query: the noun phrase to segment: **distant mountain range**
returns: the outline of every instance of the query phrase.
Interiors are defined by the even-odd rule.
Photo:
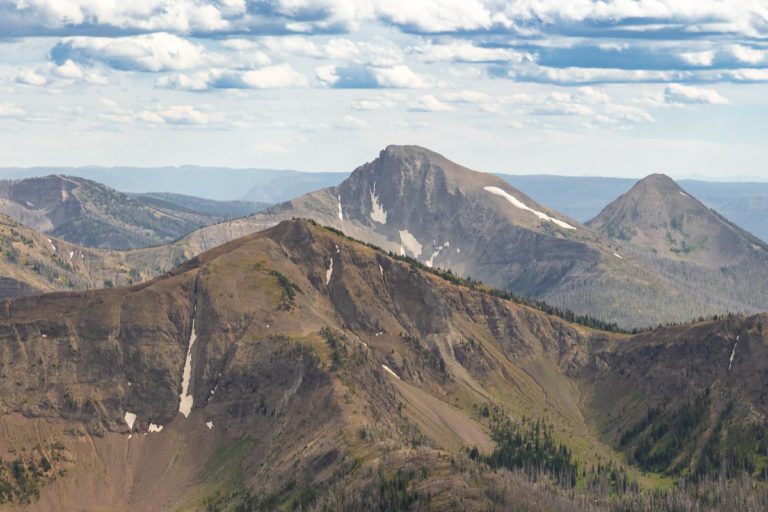
[[[737,477],[744,468],[759,478],[768,431],[761,420],[768,412],[763,376],[768,369],[768,316],[734,317],[648,331],[635,336],[592,329],[502,297],[501,293],[359,243],[306,220],[294,220],[207,251],[158,280],[128,288],[29,297],[0,303],[0,490],[0,500],[38,510],[428,510],[455,503],[458,510],[502,510],[523,502],[526,510],[610,511],[614,496],[625,510],[639,510],[647,495],[633,495],[635,486],[654,487],[678,477]],[[390,148],[376,162],[363,166],[340,191],[343,195],[375,175],[380,208],[366,206],[366,217],[396,219],[402,213],[387,203],[391,191],[381,176],[394,159],[404,158],[428,175],[427,186],[466,196],[486,182],[419,149]],[[706,507],[737,510],[743,496],[731,491],[701,498]],[[474,192],[493,208],[508,198],[480,188]],[[517,194],[516,199],[544,215],[556,214]],[[524,222],[536,214],[515,206]],[[692,492],[674,503],[700,499]]]
[[[412,257],[428,266],[440,267],[555,306],[629,328],[674,322],[726,312],[758,312],[768,301],[768,294],[763,277],[768,270],[768,255],[764,244],[703,206],[667,178],[642,180],[634,190],[607,208],[593,228],[536,202],[495,175],[472,171],[426,149],[413,146],[389,146],[375,160],[358,168],[339,185],[313,192],[247,217],[203,227],[170,244],[119,254],[109,259],[123,263],[136,276],[160,275],[189,258],[227,242],[295,217],[309,218],[391,252]],[[647,185],[653,180],[664,184],[668,190],[660,195]],[[633,229],[644,235],[635,237],[625,234]],[[661,213],[666,227],[657,226]]]
[[[609,203],[635,185],[636,179],[594,177],[581,177],[499,174],[503,179],[540,202],[548,205],[582,222],[586,222],[592,219]],[[679,185],[703,203],[747,231],[759,237],[764,241],[768,241],[768,182],[726,182],[704,181],[683,179],[678,181]]]
[[[340,183],[350,173],[314,172],[303,172],[287,170],[255,169],[238,169],[211,167],[182,166],[176,167],[141,168],[133,167],[80,167],[0,168],[0,179],[24,179],[55,174],[78,177],[98,182],[125,193],[137,194],[163,192],[223,201],[241,201],[261,203],[279,203],[308,192]]]
[[[265,205],[250,203],[223,203],[170,194],[130,196],[93,181],[75,177],[53,175],[44,177],[0,182],[0,212],[37,231],[83,246],[116,249],[130,249],[171,242],[200,227],[256,212]]]
[[[56,174],[75,176],[93,180],[125,193],[149,193],[164,192],[223,201],[240,201],[275,204],[286,201],[321,188],[336,186],[349,176],[349,172],[310,172],[262,169],[237,169],[209,167],[182,166],[153,168],[120,167],[36,168],[0,168],[0,179],[18,179]],[[600,177],[576,177],[549,175],[515,175],[496,173],[503,179],[541,204],[547,205],[583,223],[593,218],[609,203],[636,184],[636,179]],[[768,182],[721,182],[683,179],[678,183],[709,207],[764,241],[768,240]]]

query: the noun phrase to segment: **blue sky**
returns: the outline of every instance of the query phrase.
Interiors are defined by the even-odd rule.
[[[676,177],[768,178],[768,3],[764,0],[287,0],[0,0],[0,166],[73,165],[214,165],[347,171],[372,158],[387,144],[422,144],[470,167],[496,172],[628,176],[665,172]]]

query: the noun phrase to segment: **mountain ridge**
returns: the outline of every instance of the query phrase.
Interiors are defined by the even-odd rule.
[[[0,416],[9,435],[0,439],[0,454],[33,453],[66,471],[52,480],[38,480],[40,496],[24,510],[46,510],[56,503],[69,508],[196,510],[214,503],[223,510],[244,502],[269,508],[338,504],[317,510],[359,510],[340,506],[334,488],[372,490],[365,481],[378,470],[390,475],[405,464],[431,468],[414,480],[422,491],[411,498],[439,508],[460,495],[467,510],[484,510],[509,502],[504,475],[461,454],[474,446],[483,458],[498,450],[498,418],[507,417],[515,428],[525,429],[523,417],[540,419],[549,434],[562,441],[585,472],[599,461],[623,472],[621,451],[650,443],[651,450],[663,449],[666,438],[648,441],[646,429],[638,428],[650,408],[660,408],[655,420],[674,423],[685,400],[708,388],[713,397],[729,393],[735,402],[707,401],[708,416],[728,420],[717,432],[702,418],[686,442],[695,447],[723,443],[742,433],[737,426],[752,413],[763,419],[768,407],[755,376],[766,370],[766,315],[729,318],[654,330],[632,337],[574,325],[531,308],[452,283],[452,276],[430,273],[305,220],[294,220],[231,242],[194,258],[165,276],[128,288],[52,294],[0,302]],[[686,444],[674,456],[696,467],[713,459],[688,454]],[[179,408],[185,395],[193,398],[188,416]],[[652,471],[687,474],[671,464]],[[666,384],[648,385],[648,378],[654,374]],[[627,448],[618,440],[636,432]],[[734,338],[740,344],[729,364]],[[532,500],[536,494],[524,486],[521,491]],[[684,397],[674,398],[678,389],[689,389]],[[627,467],[628,474],[642,480],[642,475]],[[595,389],[611,393],[607,401]]]

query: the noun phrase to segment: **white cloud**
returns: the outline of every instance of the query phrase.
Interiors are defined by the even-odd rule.
[[[476,46],[469,42],[463,41],[437,45],[431,43],[413,48],[413,52],[424,62],[461,62],[472,63],[495,62],[506,62],[519,63],[524,61],[533,60],[533,56],[529,54],[503,48],[485,48]]]
[[[424,95],[409,105],[409,110],[423,112],[447,112],[456,110],[455,107],[441,101],[433,95]]]
[[[586,116],[591,115],[595,112],[591,108],[585,105],[574,103],[560,103],[558,104],[544,104],[539,106],[534,109],[533,113],[537,115],[566,116]]]
[[[14,104],[6,103],[0,103],[0,118],[16,118],[25,116],[26,114],[25,110],[18,106]]]
[[[442,95],[446,101],[458,103],[467,103],[476,104],[487,103],[491,101],[491,96],[482,92],[471,90],[461,90],[459,91],[449,92]]]
[[[201,45],[175,35],[166,33],[154,33],[144,35],[112,38],[108,37],[73,37],[62,40],[51,52],[55,58],[87,64],[102,63],[117,70],[156,72],[192,69],[222,61],[221,56],[210,53]]]
[[[374,3],[380,17],[394,24],[424,32],[447,32],[463,30],[475,30],[492,28],[494,22],[494,16],[490,8],[485,3],[478,0],[424,0],[420,1],[404,0],[379,0]]]
[[[394,107],[397,103],[398,98],[382,95],[376,96],[356,98],[350,106],[351,109],[361,111],[370,111],[385,110]]]
[[[729,47],[729,51],[736,60],[741,63],[751,65],[763,64],[768,63],[768,51],[741,45],[733,45]]]
[[[15,79],[16,82],[21,84],[35,86],[45,86],[48,82],[48,78],[42,74],[39,70],[27,69],[22,69],[17,75]]]
[[[147,123],[158,124],[191,125],[206,125],[209,121],[209,116],[205,113],[192,106],[186,105],[178,105],[154,111],[142,111],[137,114],[136,118]]]
[[[430,77],[415,72],[405,65],[399,65],[388,67],[362,66],[357,65],[347,66],[327,65],[316,68],[316,76],[320,82],[331,87],[344,88],[395,88],[412,89],[427,88],[434,85],[434,80]]]
[[[708,67],[713,65],[716,57],[716,52],[709,50],[708,51],[690,52],[685,52],[680,55],[681,59],[687,64],[695,66]]]
[[[350,130],[362,130],[369,129],[370,125],[365,121],[354,116],[346,115],[335,125],[339,128]]]
[[[632,124],[651,123],[655,121],[652,115],[640,108],[634,106],[614,104],[606,106],[604,112],[596,117],[597,122],[608,124]]]
[[[198,91],[213,89],[275,89],[304,87],[309,85],[307,78],[287,64],[282,64],[247,70],[231,70],[216,68],[189,74],[180,73],[159,78],[156,83],[158,87],[172,89]]]
[[[260,46],[270,53],[279,55],[285,58],[298,57],[339,61],[383,67],[396,65],[403,62],[403,52],[399,47],[383,39],[375,38],[371,41],[354,41],[344,38],[334,38],[327,41],[316,43],[306,36],[281,36],[277,37],[265,37],[251,43]]]
[[[665,101],[671,104],[710,104],[723,105],[729,103],[728,99],[721,95],[715,90],[682,85],[673,83],[666,86],[664,93]]]
[[[379,85],[383,87],[404,88],[426,88],[432,86],[433,82],[430,78],[415,72],[405,65],[396,66],[381,68],[374,68],[373,73]]]
[[[71,60],[66,60],[62,65],[57,66],[53,69],[53,73],[57,76],[64,79],[81,79],[84,77],[84,73],[82,69],[75,62]]]

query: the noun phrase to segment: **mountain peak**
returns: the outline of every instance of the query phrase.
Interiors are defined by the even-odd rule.
[[[675,193],[684,192],[684,191],[677,182],[665,174],[659,173],[653,173],[638,181],[630,191],[631,193],[633,191],[637,192],[649,189],[655,190],[660,192]]]
[[[759,245],[755,238],[734,225],[690,195],[668,176],[656,173],[648,176],[639,181],[627,192],[607,206],[599,215],[589,222],[589,226],[612,238],[627,241],[668,257],[688,260],[707,265],[718,265],[733,263],[734,259],[739,259]]]

